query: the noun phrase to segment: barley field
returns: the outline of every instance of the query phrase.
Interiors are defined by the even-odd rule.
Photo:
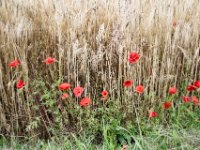
[[[0,0],[0,148],[5,149],[88,149],[106,149],[110,150],[121,149],[125,150],[130,149],[200,149],[200,109],[199,105],[200,89],[200,0],[194,0],[63,0]]]

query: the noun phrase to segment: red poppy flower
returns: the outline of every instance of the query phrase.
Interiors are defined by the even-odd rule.
[[[16,88],[20,89],[24,87],[25,86],[25,82],[23,80],[19,80],[16,85]]]
[[[72,86],[68,83],[63,83],[59,85],[59,89],[62,90],[69,90],[71,87]]]
[[[183,99],[184,103],[188,103],[190,101],[190,97],[186,96],[184,96]]]
[[[197,97],[193,96],[191,98],[194,104],[194,105],[198,105],[199,100],[198,99]]]
[[[172,102],[164,102],[163,105],[164,109],[168,109],[172,106]]]
[[[150,112],[149,115],[149,117],[150,119],[158,116],[158,114],[157,113],[153,111],[154,112]]]
[[[79,86],[78,86],[74,88],[73,93],[74,93],[76,97],[80,97],[82,94],[84,90],[84,88]]]
[[[80,102],[80,106],[87,106],[91,104],[91,100],[88,98],[87,97],[83,98]]]
[[[125,87],[131,87],[133,82],[131,81],[133,80],[128,80],[124,82],[123,85]]]
[[[129,55],[128,61],[133,64],[136,63],[138,63],[136,62],[140,59],[140,55],[136,52],[131,52]]]
[[[177,91],[178,90],[174,87],[170,87],[172,88],[169,88],[169,93],[171,94],[175,94]]]
[[[22,63],[18,60],[15,60],[9,63],[9,67],[14,68],[15,68]]]
[[[198,88],[200,88],[200,81],[198,80],[194,82],[193,85],[197,87]]]
[[[62,100],[66,99],[70,96],[66,93],[63,93],[61,97]]]
[[[101,92],[102,97],[105,98],[108,96],[108,91],[104,90]]]
[[[47,65],[51,64],[57,61],[56,59],[51,57],[47,57],[44,61]]]
[[[144,93],[144,87],[141,85],[139,85],[135,87],[135,92],[137,92],[141,94]]]
[[[197,89],[197,87],[193,85],[188,85],[186,89],[188,91],[192,91]]]
[[[177,26],[177,22],[174,20],[172,24],[174,28],[175,27]]]

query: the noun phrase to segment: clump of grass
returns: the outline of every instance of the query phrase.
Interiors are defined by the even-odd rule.
[[[116,128],[110,124],[105,124],[102,126],[103,130],[103,143],[94,145],[93,141],[94,141],[95,137],[86,135],[78,136],[72,134],[71,137],[61,136],[56,136],[46,141],[42,140],[38,140],[34,142],[30,139],[25,141],[12,140],[8,142],[5,138],[0,138],[0,148],[5,149],[14,149],[18,150],[25,149],[43,149],[47,150],[56,149],[76,149],[80,150],[93,149],[99,150],[104,149],[114,149],[121,150],[124,144],[127,146],[127,149],[140,150],[145,149],[149,150],[154,149],[198,149],[200,146],[199,140],[200,136],[199,129],[192,129],[186,130],[181,128],[180,127],[178,131],[176,128],[170,128],[166,129],[161,126],[156,126],[152,128],[151,132],[146,132],[147,134],[143,137],[134,134],[130,129],[126,129],[119,126]],[[115,138],[120,138],[122,143],[121,143]],[[110,130],[116,130],[114,132]]]

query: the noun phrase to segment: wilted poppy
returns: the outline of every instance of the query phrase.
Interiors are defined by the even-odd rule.
[[[190,97],[186,96],[184,96],[183,99],[184,103],[188,103],[190,101]]]
[[[125,143],[122,148],[122,150],[127,150],[127,145]]]
[[[168,109],[172,106],[172,102],[164,102],[163,105],[164,109]]]
[[[104,90],[101,92],[102,97],[105,98],[108,96],[108,91]]]
[[[13,61],[9,63],[9,67],[14,68],[15,68],[22,63],[18,60],[13,60]]]
[[[51,64],[57,61],[56,59],[51,57],[47,57],[44,61],[47,65]]]
[[[61,97],[62,100],[64,100],[68,98],[70,96],[66,93],[63,93]]]
[[[151,112],[149,112],[149,117],[150,119],[158,116],[157,112],[153,111]]]
[[[191,98],[194,104],[194,105],[198,105],[199,100],[198,99],[197,97],[193,96]]]
[[[91,104],[91,100],[88,98],[87,97],[83,98],[80,102],[80,106],[87,106]]]
[[[59,85],[59,89],[62,90],[69,90],[71,87],[72,86],[68,83],[63,83]]]
[[[139,85],[135,87],[135,92],[137,92],[141,94],[144,92],[144,87],[141,85]]]
[[[19,80],[16,85],[16,88],[20,89],[24,87],[25,86],[25,82],[23,80]]]
[[[74,88],[73,93],[74,93],[76,97],[80,97],[82,94],[84,90],[84,88],[79,86],[78,86]]]
[[[138,63],[136,62],[140,59],[140,55],[136,52],[131,52],[129,55],[128,61],[133,64],[136,63]]]
[[[198,88],[200,88],[200,81],[198,80],[194,82],[193,85],[197,87]]]
[[[188,91],[192,91],[197,89],[197,87],[193,85],[188,85],[186,89]]]
[[[174,20],[172,24],[174,28],[175,27],[177,26],[177,22]]]
[[[133,82],[132,80],[126,80],[123,84],[124,87],[131,87]]]
[[[169,90],[170,95],[171,94],[175,94],[177,91],[178,90],[174,87],[170,87]]]

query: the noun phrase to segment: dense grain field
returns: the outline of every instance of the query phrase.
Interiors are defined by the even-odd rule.
[[[24,0],[0,0],[0,136],[7,139],[13,138],[18,140],[28,138],[32,140],[57,138],[54,142],[63,137],[74,142],[74,145],[78,145],[78,149],[85,149],[92,145],[101,145],[99,149],[117,149],[116,145],[131,144],[137,146],[130,149],[156,149],[157,144],[167,141],[164,147],[158,149],[173,149],[177,147],[189,149],[200,148],[200,143],[196,139],[200,138],[200,125],[199,121],[200,113],[198,101],[200,97],[200,9],[200,0],[167,0],[163,1],[151,0]],[[129,60],[133,52],[138,55],[138,60]],[[70,83],[70,89],[66,90],[61,83]],[[143,85],[144,89],[135,90],[137,85]],[[125,81],[131,81],[130,87],[124,84]],[[74,92],[74,88],[78,86],[78,93]],[[153,140],[156,134],[159,140]],[[50,143],[47,147],[56,144]],[[182,100],[184,96],[189,99]],[[178,133],[173,135],[175,129]],[[175,88],[170,92],[170,87]],[[78,141],[79,138],[86,141]],[[194,141],[189,140],[192,136]]]

